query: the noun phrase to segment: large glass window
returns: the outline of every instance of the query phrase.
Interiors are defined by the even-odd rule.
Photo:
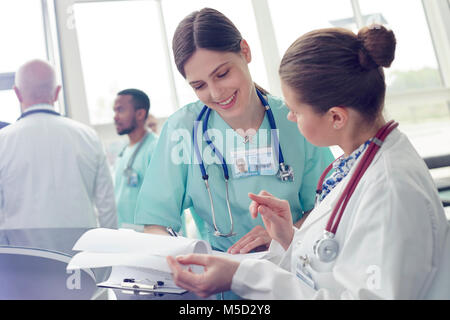
[[[396,57],[391,67],[385,70],[388,89],[385,109],[387,118],[392,118],[400,122],[401,130],[406,133],[422,157],[450,153],[450,102],[446,100],[446,96],[423,5],[421,0],[402,0],[394,1],[382,0],[378,1],[364,0],[355,1],[353,8],[351,0],[320,0],[316,1],[296,0],[268,0],[279,49],[281,57],[292,42],[301,35],[314,29],[329,27],[343,27],[358,32],[357,22],[360,18],[363,24],[381,23],[394,31],[397,39]]]
[[[305,33],[315,29],[331,27],[344,27],[355,31],[356,27],[350,0],[318,0],[314,1],[306,0],[268,0],[269,5],[276,37],[281,58],[289,46],[299,37]]]
[[[151,102],[151,113],[158,117],[165,117],[169,115],[175,110],[175,106],[171,105],[169,81],[162,35],[159,20],[158,8],[156,1],[111,1],[107,2],[79,3],[74,6],[74,10],[84,79],[91,124],[111,123],[113,119],[113,101],[119,91],[128,88],[136,88],[142,90],[148,94]]]
[[[20,65],[29,60],[37,58],[42,59],[46,59],[46,53],[45,40],[43,28],[41,1],[31,0],[2,0],[0,3],[0,31],[0,43],[2,48],[0,51],[0,77],[8,76],[5,73],[11,73],[16,71]],[[4,85],[0,87],[0,121],[10,122],[14,122],[20,114],[20,109],[19,104],[12,89],[11,81],[1,81]]]
[[[397,41],[395,60],[390,68],[385,69],[386,79],[388,86],[387,90],[386,113],[388,117],[399,121],[401,128],[408,136],[420,154],[424,157],[450,153],[450,103],[445,98],[439,99],[440,92],[438,91],[416,97],[417,93],[435,89],[443,88],[440,72],[423,7],[421,0],[403,0],[393,1],[381,0],[377,1],[359,0],[362,15],[368,18],[366,24],[373,22],[382,23],[394,31]],[[404,94],[403,99],[393,99],[389,97]],[[407,14],[404,13],[407,7]]]
[[[363,0],[359,0],[361,11],[365,19],[366,24],[373,22],[381,23],[393,30],[397,38],[396,55],[395,59],[391,67],[386,70],[386,80],[388,84],[390,92],[399,92],[414,89],[424,89],[442,86],[438,65],[423,8],[421,0],[403,0],[393,1],[381,0],[377,1]],[[407,14],[405,14],[405,8],[407,8]]]
[[[252,60],[249,67],[253,80],[264,88],[268,88],[268,81],[259,38],[256,27],[252,4],[250,0],[230,0],[226,1],[220,0],[199,0],[195,1],[162,1],[163,12],[167,30],[167,35],[171,50],[172,38],[175,30],[181,20],[193,11],[208,7],[213,8],[221,12],[229,18],[236,26],[241,33],[243,37],[248,42],[252,52]],[[170,53],[173,67],[174,77],[178,94],[178,99],[181,106],[198,99],[192,89],[178,71],[173,61],[173,56],[172,51]]]

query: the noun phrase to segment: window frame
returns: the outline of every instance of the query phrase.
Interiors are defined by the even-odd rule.
[[[67,23],[74,19],[73,5],[78,3],[124,1],[136,1],[136,0],[41,0],[43,4],[48,1],[52,1],[54,6],[58,39],[58,51],[60,59],[62,82],[65,92],[64,97],[66,114],[72,118],[102,130],[106,127],[111,127],[108,131],[112,134],[114,130],[112,120],[110,125],[92,125],[89,116],[85,87],[81,65],[81,59],[77,39],[76,28],[68,28]],[[397,93],[387,93],[386,104],[393,106],[407,103],[414,99],[414,101],[445,101],[449,107],[450,113],[450,60],[446,59],[450,54],[450,10],[447,0],[422,0],[427,23],[427,27],[430,33],[443,85],[441,88],[419,90]],[[251,0],[253,11],[256,21],[256,27],[261,43],[263,59],[269,84],[269,89],[273,94],[281,96],[281,88],[278,73],[278,66],[281,58],[278,52],[276,39],[268,3],[268,0]],[[177,91],[170,59],[170,45],[167,40],[167,34],[162,36],[164,49],[168,56],[166,61],[168,76],[171,83],[171,95],[169,101],[174,111],[179,108]],[[354,17],[358,27],[361,28],[363,19],[359,5],[359,0],[349,0],[352,6]],[[170,0],[148,0],[158,2],[161,25],[161,31],[167,33],[166,29],[161,2]],[[161,123],[166,119],[158,119]]]
[[[42,14],[42,23],[43,31],[45,42],[44,46],[46,50],[46,57],[49,62],[54,66],[57,80],[61,80],[61,72],[59,54],[59,50],[56,48],[54,39],[52,35],[56,31],[54,26],[52,24],[52,19],[51,10],[49,9],[48,0],[40,0],[41,4]],[[0,73],[0,91],[13,90],[13,86],[15,82],[15,71],[13,72],[6,72]],[[58,100],[60,114],[66,115],[66,105],[64,97],[64,88],[62,88]]]

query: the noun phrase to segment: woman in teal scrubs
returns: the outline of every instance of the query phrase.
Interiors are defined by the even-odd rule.
[[[301,137],[295,124],[287,120],[288,110],[282,100],[270,95],[253,82],[248,67],[251,60],[250,48],[232,22],[216,10],[206,8],[188,15],[178,26],[173,39],[173,52],[177,68],[195,92],[199,100],[185,106],[170,116],[163,128],[139,195],[135,215],[135,223],[145,225],[146,232],[167,234],[166,227],[179,231],[182,226],[182,215],[185,209],[190,209],[202,236],[208,240],[213,248],[224,251],[245,253],[255,249],[266,248],[271,239],[265,230],[261,218],[252,219],[248,210],[250,202],[248,193],[258,193],[262,188],[280,198],[287,200],[292,208],[293,221],[299,226],[305,213],[314,207],[315,187],[321,173],[334,159],[328,148],[315,147]],[[229,172],[228,190],[229,206],[233,221],[232,227],[227,201],[227,190],[220,156],[212,151],[202,133],[206,116],[200,119],[196,137],[205,167],[214,207],[213,216],[210,200],[194,149],[193,136],[194,124],[205,105],[211,109],[207,124],[206,131],[225,162]],[[295,179],[283,181],[277,176],[279,157],[276,137],[278,137],[285,163],[293,169]],[[262,100],[258,95],[257,89],[268,104],[273,114],[277,131],[275,136]],[[223,234],[233,232],[233,236],[216,236],[217,231]]]

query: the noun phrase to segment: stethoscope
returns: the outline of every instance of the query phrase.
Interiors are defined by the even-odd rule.
[[[323,262],[331,262],[337,257],[339,250],[339,245],[335,237],[339,223],[349,200],[362,176],[371,163],[376,153],[382,145],[385,139],[399,124],[391,120],[379,130],[375,136],[371,140],[371,142],[341,195],[336,204],[332,212],[327,224],[322,238],[316,241],[313,247],[314,253],[319,260]],[[322,186],[325,178],[331,169],[334,162],[333,161],[324,171],[319,180],[316,191],[316,206],[322,190]]]
[[[30,115],[36,113],[45,113],[60,116],[61,114],[53,110],[43,109],[33,109],[35,110],[26,111],[23,113],[21,115],[17,120],[17,121]]]
[[[136,187],[138,184],[138,175],[137,173],[132,167],[136,157],[141,147],[144,143],[149,134],[147,130],[143,137],[134,151],[128,162],[126,167],[123,172],[123,174],[127,179],[127,185],[131,187]],[[122,157],[128,145],[126,145],[118,155],[118,157]]]
[[[223,237],[230,237],[235,235],[233,219],[230,206],[228,185],[229,175],[225,159],[221,153],[212,142],[207,132],[207,126],[211,110],[205,104],[194,123],[193,134],[193,141],[195,153],[198,160],[203,179],[208,193],[212,214],[213,225],[215,231],[213,235]],[[206,113],[202,126],[202,130],[203,136],[214,153],[219,159],[223,168],[226,191],[226,201],[229,218],[231,226],[230,231],[227,233],[220,232],[217,226],[213,201],[211,192],[208,181],[208,177],[198,144],[197,138],[198,126],[205,113]],[[257,88],[256,92],[264,107],[267,115],[273,137],[274,144],[278,147],[278,151],[279,169],[276,176],[282,181],[293,181],[294,175],[292,168],[284,163],[284,159],[278,137],[276,124],[270,107],[267,101],[263,96]]]

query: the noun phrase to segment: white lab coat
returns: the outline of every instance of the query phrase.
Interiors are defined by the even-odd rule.
[[[0,131],[0,229],[35,228],[97,227],[99,222],[101,227],[117,228],[117,219],[113,185],[102,144],[95,131],[87,126],[67,118],[45,113],[34,113],[23,118]],[[54,110],[50,105],[36,105],[26,110],[41,109]]]
[[[439,299],[450,299],[450,227],[431,177],[426,166],[409,142],[406,136],[396,129],[387,138],[355,190],[342,217],[336,235],[340,248],[338,258],[328,263],[320,262],[313,253],[313,244],[322,236],[333,207],[362,157],[358,161],[344,180],[313,210],[300,229],[296,231],[290,247],[285,251],[276,241],[272,241],[270,252],[278,254],[277,265],[270,261],[247,260],[242,262],[233,278],[231,289],[243,298],[252,299]],[[299,256],[310,258],[310,263],[307,269],[315,283],[314,289],[295,276]]]

